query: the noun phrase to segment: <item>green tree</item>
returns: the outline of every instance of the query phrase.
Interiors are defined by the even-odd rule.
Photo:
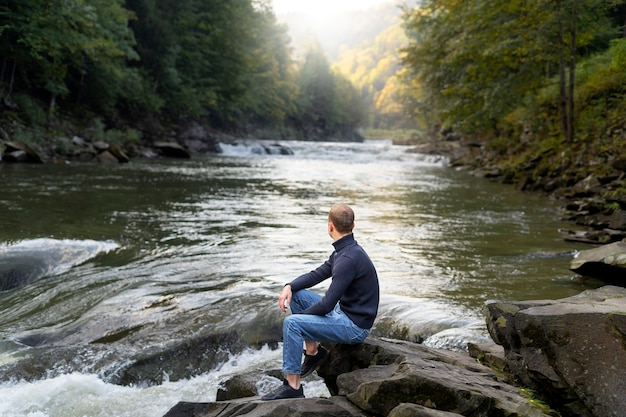
[[[331,114],[334,98],[334,78],[328,61],[326,56],[318,44],[312,44],[305,56],[303,62],[297,76],[296,81],[299,88],[299,95],[297,100],[298,110],[298,119],[302,125],[311,126],[320,129],[327,129],[331,128]]]
[[[111,72],[119,71],[124,72],[127,59],[133,59],[137,56],[132,48],[134,42],[132,34],[128,29],[127,24],[130,15],[121,5],[119,0],[110,1],[94,0],[87,2],[75,0],[42,2],[36,1],[7,1],[0,9],[0,24],[3,43],[3,68],[11,66],[17,69],[22,86],[30,86],[49,92],[49,112],[54,113],[57,98],[67,96],[70,92],[68,85],[73,74],[83,77],[94,65],[107,66]],[[11,91],[16,78],[12,76],[7,90]]]
[[[563,136],[571,140],[573,133],[573,103],[576,57],[579,49],[589,44],[598,33],[606,33],[607,15],[614,2],[606,0],[556,0],[552,2],[488,0],[465,2],[454,0],[431,0],[424,2],[422,9],[405,10],[405,26],[411,41],[405,52],[403,61],[411,76],[419,79],[422,87],[421,106],[430,106],[437,119],[448,125],[453,125],[470,132],[495,132],[500,120],[551,79],[553,68],[557,68],[561,91],[559,108],[562,121]]]
[[[255,124],[267,125],[278,128],[282,127],[287,117],[295,113],[295,100],[297,89],[291,55],[290,41],[286,26],[278,24],[271,8],[265,3],[258,3],[255,8],[248,45],[249,67],[249,76],[250,80],[246,89],[244,109],[248,119]]]

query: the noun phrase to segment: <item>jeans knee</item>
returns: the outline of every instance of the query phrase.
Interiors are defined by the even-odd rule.
[[[290,315],[285,318],[283,322],[283,333],[286,334],[287,330],[291,328],[293,323],[293,319],[294,315]]]

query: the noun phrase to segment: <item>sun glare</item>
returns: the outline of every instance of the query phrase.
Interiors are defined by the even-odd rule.
[[[346,11],[367,9],[378,4],[389,2],[391,0],[272,0],[274,10],[277,15],[294,12],[302,12],[316,18],[335,14]]]

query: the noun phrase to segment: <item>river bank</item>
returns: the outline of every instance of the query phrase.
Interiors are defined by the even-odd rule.
[[[559,202],[562,208],[562,219],[571,225],[560,230],[565,240],[593,245],[605,244],[620,241],[626,238],[626,159],[620,156],[611,156],[611,152],[599,153],[593,152],[594,147],[572,147],[571,153],[566,160],[553,158],[551,153],[526,155],[513,153],[503,154],[494,150],[492,146],[480,139],[457,136],[449,132],[431,141],[422,143],[413,148],[414,152],[446,155],[450,160],[450,166],[455,169],[467,170],[474,175],[511,185],[521,192],[534,192]]]

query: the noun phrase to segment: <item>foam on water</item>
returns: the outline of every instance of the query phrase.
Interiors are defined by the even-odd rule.
[[[211,372],[189,379],[165,383],[158,386],[145,387],[121,386],[105,383],[94,374],[73,373],[34,382],[7,383],[0,385],[0,417],[149,417],[162,416],[179,401],[202,402],[214,401],[221,382],[234,374],[256,369],[280,368],[282,349],[272,350],[267,347],[258,350],[250,349],[239,355],[231,356],[229,360]],[[305,381],[303,385],[306,397],[326,397],[330,395],[321,380],[314,380],[310,382]],[[281,382],[273,378],[266,377],[261,379],[260,389],[268,390]]]

